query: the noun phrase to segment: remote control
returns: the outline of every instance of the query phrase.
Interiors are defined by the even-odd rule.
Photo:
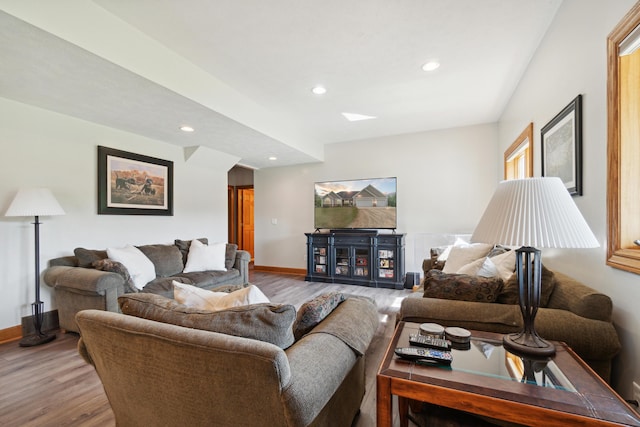
[[[410,345],[422,347],[431,348],[442,350],[450,350],[451,342],[442,338],[431,336],[426,335],[410,334],[409,339]]]
[[[451,364],[453,357],[449,351],[435,350],[436,349],[424,348],[407,347],[403,348],[395,348],[395,354],[402,358],[410,360],[427,360],[444,364]]]

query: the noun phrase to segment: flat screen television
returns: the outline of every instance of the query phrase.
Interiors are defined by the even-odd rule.
[[[396,197],[397,187],[397,177],[382,178],[319,182],[314,183],[314,199],[315,203],[314,220],[314,228],[319,229],[397,229],[397,201]]]

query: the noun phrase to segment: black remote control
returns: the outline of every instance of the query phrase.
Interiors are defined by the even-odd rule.
[[[410,334],[409,339],[410,345],[418,346],[421,347],[432,348],[440,350],[450,350],[451,346],[451,342],[445,339],[426,335]]]
[[[403,348],[395,348],[395,354],[402,358],[410,360],[427,360],[448,365],[452,363],[453,357],[449,351],[435,350],[436,349],[424,348],[407,347]]]

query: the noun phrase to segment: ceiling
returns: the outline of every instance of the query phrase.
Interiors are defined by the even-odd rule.
[[[562,0],[325,0],[320,2],[307,0],[101,0],[51,5],[29,0],[19,6],[0,0],[0,96],[184,147],[204,146],[238,157],[241,165],[257,168],[321,161],[324,144],[486,123],[497,121],[560,5]],[[377,119],[351,122],[342,117],[343,112],[373,116]],[[422,64],[436,58],[442,65],[432,73],[421,70]],[[317,84],[325,86],[328,93],[318,96],[310,91]],[[189,135],[177,129],[184,123],[196,128]]]

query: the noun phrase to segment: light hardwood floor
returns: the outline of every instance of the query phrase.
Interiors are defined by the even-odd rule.
[[[99,379],[93,368],[82,360],[76,350],[78,335],[71,333],[66,334],[58,333],[57,340],[39,347],[25,348],[19,347],[17,342],[0,345],[0,426],[40,427],[57,426],[115,426],[114,417]],[[375,386],[376,372],[394,330],[396,314],[401,300],[409,294],[410,290],[396,290],[345,285],[304,282],[304,276],[251,271],[251,282],[258,286],[272,302],[293,304],[297,308],[312,297],[333,290],[351,294],[370,296],[376,301],[381,322],[366,355],[366,392],[361,407],[361,412],[354,423],[354,427],[370,427],[376,425]],[[399,425],[396,415],[395,425]]]

